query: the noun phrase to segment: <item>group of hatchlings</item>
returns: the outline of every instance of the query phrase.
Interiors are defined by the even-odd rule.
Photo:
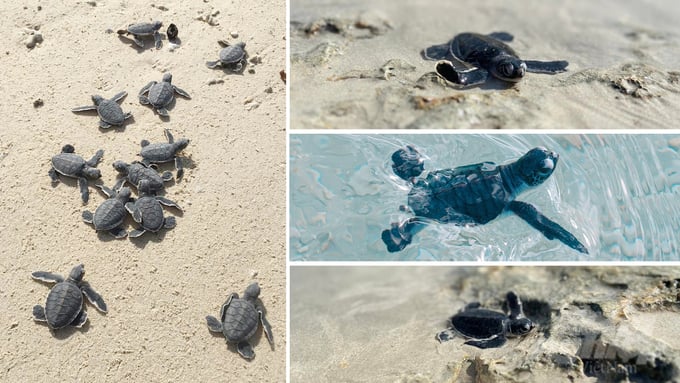
[[[176,223],[174,217],[164,217],[163,205],[181,210],[177,203],[156,194],[164,190],[164,183],[172,180],[172,173],[168,171],[161,173],[154,169],[155,165],[174,161],[178,180],[182,178],[183,172],[182,159],[178,155],[190,142],[186,139],[175,139],[167,128],[164,133],[168,142],[152,143],[144,139],[141,143],[140,160],[129,163],[118,160],[112,166],[122,175],[112,189],[100,184],[95,185],[108,197],[94,212],[84,211],[82,215],[84,221],[93,225],[96,231],[107,231],[116,238],[138,237],[147,232],[157,232],[164,228],[173,228]],[[33,316],[35,321],[46,322],[49,328],[55,330],[69,326],[80,327],[87,322],[87,313],[83,307],[83,294],[97,310],[105,313],[109,310],[102,297],[87,283],[83,281],[84,265],[74,266],[67,279],[60,275],[42,271],[32,273],[33,279],[49,283],[56,283],[49,292],[45,305],[34,305]],[[273,338],[270,326],[264,315],[264,309],[259,299],[260,287],[257,282],[248,285],[243,297],[233,292],[222,306],[219,319],[212,316],[206,316],[208,328],[211,332],[223,333],[229,343],[236,344],[238,353],[247,359],[254,358],[254,353],[249,341],[261,324],[269,342],[273,347]],[[101,178],[101,173],[97,166],[105,153],[99,149],[89,161],[76,154],[74,145],[68,144],[63,146],[61,153],[52,157],[49,175],[54,185],[59,181],[59,175],[77,179],[83,204],[89,201],[88,181]],[[166,107],[172,103],[175,93],[189,99],[188,93],[172,84],[172,75],[166,72],[161,82],[152,81],[140,90],[138,97],[141,104],[152,106],[159,116],[169,117]],[[122,125],[133,114],[123,112],[118,102],[128,94],[123,91],[108,99],[96,95],[92,96],[93,105],[73,108],[73,112],[96,110],[100,119],[99,128],[104,129]],[[205,62],[210,69],[220,67],[236,72],[242,71],[246,60],[245,43],[230,44],[224,41],[219,41],[223,48],[220,52],[218,61]],[[162,25],[160,21],[131,24],[117,33],[132,35],[138,47],[145,47],[142,37],[153,36],[157,50],[162,47],[162,38],[159,31]],[[128,213],[140,227],[128,233],[122,226]],[[177,37],[177,26],[170,24],[167,33],[169,40]],[[134,186],[140,196],[136,199],[132,198],[131,188],[125,186],[126,182]]]

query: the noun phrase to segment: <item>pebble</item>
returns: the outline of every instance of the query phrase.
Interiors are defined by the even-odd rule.
[[[37,31],[31,31],[29,35],[24,42],[27,48],[32,49],[38,44],[39,44],[43,42],[43,37],[41,33]]]
[[[230,34],[231,37],[234,38],[238,38],[238,34],[239,36],[238,32],[234,31],[233,30]]]

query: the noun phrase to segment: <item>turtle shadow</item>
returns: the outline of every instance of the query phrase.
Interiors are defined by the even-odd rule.
[[[134,244],[137,248],[141,249],[145,249],[150,242],[155,243],[159,243],[163,241],[167,232],[173,230],[164,228],[159,231],[155,233],[151,232],[146,232],[140,236],[135,238],[129,237],[130,242]]]
[[[132,38],[128,37],[124,34],[118,34],[118,39],[124,43],[128,45],[137,51],[137,53],[141,53],[149,49],[156,49],[152,39],[151,40],[147,39],[143,37],[142,40],[144,42],[144,46],[140,48]]]

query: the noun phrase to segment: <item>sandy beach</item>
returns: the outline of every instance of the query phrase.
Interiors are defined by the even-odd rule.
[[[152,4],[136,0],[122,2],[100,1],[77,2],[72,5],[34,1],[11,2],[1,6],[3,47],[0,57],[4,77],[0,85],[0,112],[4,122],[0,132],[0,205],[3,209],[0,294],[0,381],[141,381],[145,382],[230,381],[285,382],[286,327],[285,322],[285,85],[278,73],[285,69],[285,2],[248,3],[188,2],[169,0]],[[183,179],[168,183],[164,195],[184,209],[165,209],[165,215],[176,217],[177,227],[135,239],[116,240],[82,222],[82,210],[95,210],[106,198],[93,184],[113,185],[118,177],[112,162],[139,160],[140,141],[164,142],[163,129],[170,129],[175,137],[191,140],[182,153],[185,170]],[[89,322],[82,328],[54,332],[32,320],[32,306],[45,303],[50,286],[31,280],[32,271],[43,270],[66,275],[77,263],[85,264],[85,280],[100,293],[110,308],[106,316],[87,303]],[[270,348],[260,329],[253,340],[256,357],[250,362],[240,357],[224,338],[209,333],[204,316],[217,316],[229,292],[241,293],[251,281],[258,281],[262,289],[261,297],[277,344]],[[76,153],[88,159],[99,149],[104,149],[100,180],[90,184],[90,203],[82,204],[75,179],[63,179],[53,186],[48,175],[50,160],[66,144],[74,144]],[[170,119],[163,120],[149,107],[138,103],[137,92],[150,81],[160,81],[164,73],[173,74],[173,83],[190,94],[192,99],[178,97],[169,108]],[[122,111],[134,114],[121,128],[99,130],[97,113],[71,113],[73,107],[91,104],[92,93],[109,98],[122,90],[129,93],[121,102]],[[249,58],[243,74],[207,68],[204,62],[217,59],[222,39],[245,42]],[[131,22],[163,20],[163,48],[153,49],[153,38],[145,38],[144,49],[114,32]],[[170,22],[179,28],[179,44],[172,44],[164,34]],[[129,231],[137,226],[129,216],[124,227]],[[175,172],[171,163],[158,168]]]

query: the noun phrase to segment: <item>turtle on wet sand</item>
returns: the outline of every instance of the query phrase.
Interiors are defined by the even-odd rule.
[[[117,239],[121,239],[127,237],[127,231],[121,227],[127,214],[125,205],[129,200],[131,196],[131,190],[127,187],[123,187],[117,191],[112,190],[102,185],[97,185],[109,198],[98,207],[93,214],[89,211],[84,211],[82,214],[83,221],[93,225],[96,231],[107,231]]]
[[[103,150],[99,149],[90,160],[86,161],[80,156],[75,154],[75,149],[73,145],[67,144],[62,147],[62,152],[52,157],[51,161],[52,167],[48,173],[54,185],[59,182],[58,174],[68,177],[77,179],[83,203],[87,203],[89,199],[88,178],[93,180],[101,178],[101,172],[96,167],[103,155]]]
[[[173,136],[169,130],[165,128],[164,133],[168,142],[166,143],[151,143],[147,140],[142,140],[141,143],[142,148],[139,154],[142,158],[142,163],[146,165],[170,162],[174,160],[177,173],[176,179],[181,179],[183,174],[183,169],[182,158],[176,155],[189,145],[189,139],[180,139],[175,141]]]
[[[263,307],[258,298],[261,289],[256,281],[247,287],[242,298],[236,293],[232,293],[221,307],[220,320],[212,316],[206,316],[208,328],[212,332],[222,333],[225,337],[228,343],[236,343],[238,353],[243,357],[247,359],[252,359],[255,354],[248,340],[253,336],[261,323],[269,343],[273,346],[274,342],[270,324],[266,320]]]
[[[219,53],[219,59],[216,61],[210,61],[206,62],[207,67],[212,69],[219,66],[230,69],[235,72],[240,72],[246,63],[247,53],[245,50],[245,42],[239,42],[235,44],[231,44],[226,41],[222,40],[218,42],[223,48]]]
[[[148,36],[154,36],[155,45],[156,49],[160,49],[162,46],[162,39],[161,35],[159,31],[162,26],[162,21],[154,21],[152,22],[142,22],[130,24],[124,29],[117,30],[118,35],[129,34],[133,35],[134,41],[138,46],[142,48],[144,47],[144,43],[141,37]]]
[[[103,129],[111,128],[111,126],[121,126],[124,122],[124,121],[132,116],[131,112],[124,113],[118,102],[126,96],[127,92],[123,91],[115,95],[110,99],[106,99],[98,95],[93,95],[92,98],[94,105],[90,105],[73,108],[71,112],[78,112],[96,110],[100,118],[99,126]]]
[[[528,334],[535,328],[535,324],[528,318],[524,316],[521,300],[514,292],[507,292],[506,301],[511,313],[507,314],[482,308],[479,302],[470,303],[458,313],[449,319],[450,328],[437,334],[435,338],[441,342],[450,341],[456,333],[468,339],[465,344],[484,349],[499,347],[506,343],[508,337],[518,337]]]
[[[141,225],[141,228],[133,230],[127,235],[132,238],[138,237],[147,232],[157,232],[163,228],[170,229],[176,227],[176,221],[174,217],[164,217],[162,205],[174,207],[181,211],[181,208],[174,202],[164,197],[153,195],[149,193],[149,182],[144,179],[140,181],[138,188],[141,197],[132,202],[126,202],[125,207],[137,223]]]
[[[138,97],[141,104],[146,105],[151,105],[160,116],[169,117],[169,114],[166,108],[174,99],[174,92],[188,99],[191,98],[188,93],[172,84],[172,75],[169,73],[165,73],[161,82],[151,81],[139,91]]]
[[[508,32],[495,32],[488,35],[473,33],[462,33],[457,35],[451,40],[443,44],[434,45],[424,49],[421,53],[426,60],[439,60],[436,66],[436,72],[448,81],[464,86],[478,85],[486,82],[490,74],[494,77],[507,82],[519,82],[527,72],[554,74],[566,71],[568,61],[549,61],[521,60],[513,49],[505,43],[512,41],[514,37]]]
[[[514,199],[523,191],[542,184],[555,170],[559,158],[558,154],[541,147],[534,148],[515,161],[504,165],[487,162],[447,169],[430,171],[425,179],[415,179],[422,171],[424,164],[416,159],[421,155],[413,146],[397,150],[392,156],[394,169],[398,176],[412,184],[408,197],[408,205],[415,215],[401,223],[392,223],[391,229],[382,231],[382,239],[390,253],[400,251],[412,242],[413,235],[432,222],[451,223],[461,226],[471,226],[487,223],[507,211],[513,212],[549,239],[557,239],[573,249],[587,254],[588,250],[578,239],[558,224],[542,214],[532,205]]]
[[[165,182],[171,181],[173,177],[171,172],[167,171],[160,174],[154,169],[138,161],[134,161],[129,164],[120,160],[118,160],[113,163],[113,167],[123,176],[117,181],[113,188],[114,190],[118,190],[123,186],[125,182],[129,182],[137,188],[142,180],[146,180],[148,192],[153,193],[163,190]]]
[[[107,313],[107,305],[99,294],[87,283],[83,281],[84,272],[84,264],[79,264],[73,268],[69,275],[69,277],[65,279],[60,275],[42,271],[36,271],[31,274],[33,279],[49,283],[57,283],[51,289],[49,293],[44,307],[36,304],[33,308],[33,316],[35,321],[44,322],[52,329],[59,329],[68,326],[81,327],[87,320],[87,313],[83,308],[83,294],[96,309],[104,313]]]

